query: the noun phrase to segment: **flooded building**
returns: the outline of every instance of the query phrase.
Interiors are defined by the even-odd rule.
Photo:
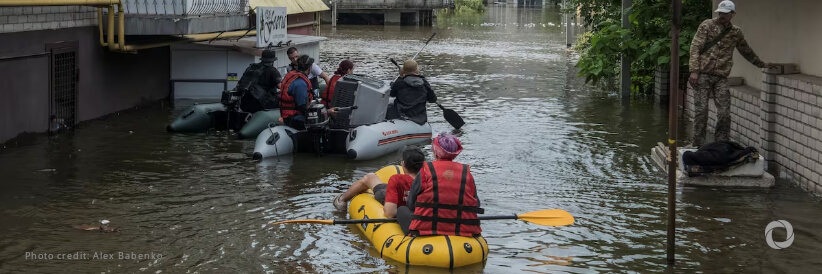
[[[335,24],[366,25],[393,25],[416,26],[431,26],[437,9],[454,8],[454,0],[374,0],[352,1],[336,1],[327,0],[326,2],[333,8],[328,12],[324,13],[323,20]]]
[[[175,89],[201,89],[205,86],[208,93],[216,92],[215,97],[225,88],[232,88],[235,78],[263,51],[246,42],[255,32],[254,8],[258,6],[285,6],[288,11],[288,33],[296,35],[291,41],[316,58],[319,52],[319,33],[317,12],[328,9],[321,1],[247,0],[209,1],[199,0],[140,1],[134,0],[54,0],[50,1],[6,1],[0,3],[0,93],[4,100],[0,100],[0,144],[24,132],[35,133],[56,131],[118,111],[171,97]],[[208,68],[223,67],[221,71],[210,69],[200,71],[193,68],[204,65]],[[285,44],[277,56],[284,57]]]

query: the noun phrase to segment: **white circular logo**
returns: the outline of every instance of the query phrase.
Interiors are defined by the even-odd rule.
[[[776,249],[781,249],[789,247],[793,243],[794,239],[794,235],[792,226],[788,221],[784,220],[778,220],[770,223],[766,226],[765,233],[766,241],[771,248]],[[783,227],[787,230],[786,240],[781,242],[774,242],[773,237],[773,229],[778,227]]]

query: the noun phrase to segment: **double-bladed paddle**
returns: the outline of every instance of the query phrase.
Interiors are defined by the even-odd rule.
[[[481,216],[478,217],[479,220],[492,220],[513,219],[517,219],[536,224],[546,226],[566,226],[574,223],[574,217],[566,211],[559,209],[548,209],[546,210],[542,210],[530,212],[524,214],[510,215],[503,215]],[[396,222],[397,218],[387,218],[385,219],[369,219],[347,220],[329,220],[313,219],[291,220],[276,222],[271,224],[302,223],[325,224],[335,225],[342,224],[384,223],[389,222]]]
[[[460,129],[465,123],[459,114],[454,110],[443,107],[440,103],[436,103],[439,108],[443,111],[444,119],[456,129]],[[399,68],[401,68],[397,61],[390,57],[390,61]]]

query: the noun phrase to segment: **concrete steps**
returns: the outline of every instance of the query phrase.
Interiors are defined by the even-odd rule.
[[[678,185],[695,186],[722,187],[757,188],[769,188],[774,186],[775,182],[774,176],[764,171],[764,160],[761,156],[756,162],[743,165],[739,167],[722,173],[705,176],[688,177],[683,171],[682,157],[682,153],[688,150],[696,150],[692,149],[679,148],[677,155],[678,159],[677,178]],[[661,172],[668,173],[668,162],[669,149],[661,142],[651,149],[651,159],[657,165]]]

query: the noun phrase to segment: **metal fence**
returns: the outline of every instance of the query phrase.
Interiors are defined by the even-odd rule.
[[[168,17],[210,15],[234,15],[247,13],[248,0],[122,0],[125,14],[132,16],[136,16],[143,15],[155,17],[159,16],[164,17]]]
[[[454,8],[454,0],[336,0],[338,9],[394,9],[398,8],[417,9],[429,9]]]

